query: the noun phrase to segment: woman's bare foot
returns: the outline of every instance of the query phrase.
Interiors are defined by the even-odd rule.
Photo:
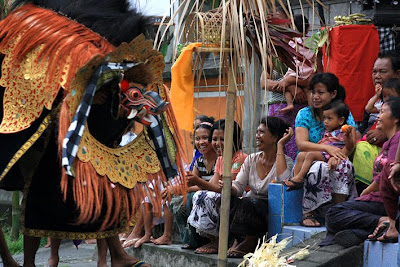
[[[172,244],[172,240],[171,236],[168,236],[163,234],[162,236],[156,239],[155,239],[151,237],[151,242],[157,245],[170,245]]]
[[[314,214],[311,213],[307,213],[303,215],[302,220],[300,223],[302,226],[309,227],[319,227],[321,226],[319,222],[316,218]]]
[[[218,242],[212,241],[212,242],[198,248],[195,251],[196,254],[217,254],[218,252]]]
[[[378,241],[385,242],[397,243],[398,241],[399,232],[397,230],[395,226],[395,222],[390,221],[389,227],[388,228],[386,232],[381,236],[377,239]]]
[[[85,243],[88,244],[96,244],[97,240],[96,242],[96,239],[89,239],[85,240]]]
[[[237,239],[234,239],[234,241],[231,247],[229,248],[231,249],[235,249],[240,243],[240,241],[239,243]]]
[[[294,105],[292,104],[288,104],[286,107],[281,109],[281,113],[284,114],[291,112],[294,108]]]
[[[134,248],[138,248],[139,247],[144,243],[150,243],[151,241],[151,235],[146,235],[141,238],[135,243]]]
[[[246,236],[244,240],[241,243],[237,244],[234,248],[233,246],[228,250],[227,255],[230,258],[241,258],[245,255],[251,252],[255,252],[254,251],[257,245],[258,239],[256,236]]]
[[[383,231],[387,228],[387,223],[389,222],[389,218],[386,216],[384,216],[379,219],[377,226],[372,234],[368,235],[368,239],[374,239],[378,237],[382,232]]]

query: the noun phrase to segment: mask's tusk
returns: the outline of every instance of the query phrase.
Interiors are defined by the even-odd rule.
[[[133,119],[136,115],[138,112],[138,111],[134,109],[133,108],[127,118],[128,119]]]

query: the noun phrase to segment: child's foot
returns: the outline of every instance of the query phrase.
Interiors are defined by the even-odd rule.
[[[144,236],[139,233],[138,233],[133,230],[122,244],[123,248],[125,248],[130,247],[135,245],[137,241],[143,237]]]
[[[127,248],[135,245],[136,243],[140,238],[141,237],[136,237],[138,238],[127,239],[127,240],[123,242],[122,246],[123,248]]]
[[[281,109],[281,113],[284,114],[291,112],[294,108],[294,105],[292,104],[288,104],[286,107]]]
[[[126,241],[129,236],[129,234],[127,233],[121,233],[123,234],[119,234],[119,239],[122,245],[125,241]]]
[[[151,236],[146,235],[141,238],[135,243],[134,248],[138,248],[139,247],[144,243],[150,243],[151,241]]]
[[[162,236],[156,239],[152,238],[151,237],[151,242],[157,245],[170,245],[172,244],[172,240],[170,236],[162,235]]]
[[[287,180],[283,181],[284,185],[288,187],[287,191],[298,190],[303,188],[304,183],[302,179],[299,179],[295,177],[294,177]]]

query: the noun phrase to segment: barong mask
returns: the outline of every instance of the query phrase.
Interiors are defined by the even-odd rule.
[[[133,119],[138,122],[143,124],[149,127],[152,121],[150,117],[152,115],[159,115],[165,111],[170,103],[164,101],[157,93],[150,91],[146,91],[146,89],[143,85],[139,84],[131,83],[124,79],[120,84],[121,92],[122,96],[121,105],[121,116],[129,119]]]
[[[73,187],[73,197],[80,215],[76,223],[85,223],[100,218],[100,208],[107,204],[107,218],[102,224],[101,229],[111,226],[124,217],[130,220],[144,197],[148,196],[155,205],[156,212],[160,212],[161,195],[159,189],[159,183],[175,178],[178,185],[182,185],[182,191],[186,190],[186,183],[182,180],[185,172],[180,159],[184,157],[176,123],[173,113],[168,104],[168,94],[162,79],[164,64],[163,55],[155,50],[151,41],[145,40],[143,22],[139,15],[127,17],[127,12],[118,15],[113,21],[120,33],[109,29],[97,29],[108,25],[101,13],[95,13],[100,17],[82,16],[86,23],[69,18],[61,14],[76,14],[74,4],[57,12],[28,3],[11,12],[0,24],[0,55],[2,71],[0,86],[4,87],[3,106],[4,113],[0,127],[1,141],[8,146],[3,151],[4,159],[0,169],[0,182],[44,133],[58,120],[58,143],[61,156],[62,170],[61,189],[65,198]],[[144,129],[133,142],[123,147],[118,147],[102,140],[96,135],[102,135],[110,139],[111,133],[119,136],[112,142],[116,143],[132,119],[144,124]],[[117,112],[108,106],[92,102],[101,91],[107,94],[106,104],[112,103]],[[130,87],[121,91],[120,84],[126,78]],[[144,188],[150,183],[154,189],[152,193]],[[149,182],[143,186],[136,186],[137,182]],[[97,115],[107,117],[108,121],[102,121]],[[79,1],[82,6],[91,5],[83,1]],[[13,137],[13,143],[7,141],[8,136]],[[115,35],[102,37],[101,33]],[[124,16],[123,23],[118,16]],[[56,160],[50,164],[60,164]]]

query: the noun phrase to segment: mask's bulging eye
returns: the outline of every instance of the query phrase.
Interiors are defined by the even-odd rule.
[[[142,95],[139,89],[130,88],[129,93],[128,91],[130,98],[135,99],[142,97]]]

